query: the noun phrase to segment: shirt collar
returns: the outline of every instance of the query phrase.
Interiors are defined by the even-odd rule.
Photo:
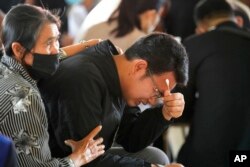
[[[115,48],[111,49],[113,46],[114,48],[113,44],[106,40],[99,43],[93,47],[88,51],[90,51],[89,55],[91,55],[87,58],[92,59],[92,60],[97,67],[99,68],[102,75],[104,79],[111,94],[116,97],[121,98],[122,96],[119,78],[117,68],[115,63],[113,57],[114,56],[111,50],[116,50],[117,53],[117,51]],[[93,54],[93,53],[97,53],[98,54]]]
[[[9,56],[5,55],[4,54],[1,60],[2,63],[6,65],[9,69],[15,73],[19,74],[20,75],[33,86],[38,90],[37,85],[37,81],[36,81],[30,77],[30,76],[22,65],[15,59]]]

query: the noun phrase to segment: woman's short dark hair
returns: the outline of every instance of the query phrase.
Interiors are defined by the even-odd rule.
[[[165,0],[121,0],[121,2],[117,9],[114,11],[108,21],[108,23],[110,23],[115,20],[117,20],[118,24],[118,26],[110,33],[115,33],[116,38],[117,37],[121,37],[127,34],[132,31],[135,27],[139,29],[141,29],[139,17],[139,15],[148,10],[154,9],[158,11],[162,7],[164,7]],[[116,16],[116,14],[118,11],[118,16]]]
[[[12,56],[13,52],[11,46],[13,42],[19,42],[24,48],[29,49],[29,50],[33,48],[35,44],[38,37],[38,35],[42,27],[45,23],[55,23],[58,27],[59,29],[60,25],[60,19],[49,11],[45,9],[31,5],[24,4],[20,4],[11,8],[11,9],[6,15],[3,21],[1,36],[2,41],[5,49],[5,51],[8,56]]]
[[[125,51],[125,57],[129,60],[138,59],[142,59],[148,62],[148,67],[153,74],[161,74],[167,72],[174,71],[177,83],[181,85],[186,85],[188,80],[188,57],[185,48],[172,37],[172,36],[165,33],[156,32],[148,35],[142,38],[141,38]]]

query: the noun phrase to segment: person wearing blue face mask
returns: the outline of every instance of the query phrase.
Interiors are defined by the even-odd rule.
[[[101,129],[100,125],[80,141],[66,140],[65,143],[72,148],[72,153],[66,157],[58,158],[52,158],[49,146],[48,123],[44,105],[37,87],[37,81],[47,78],[54,74],[58,67],[60,57],[66,54],[71,55],[85,47],[95,44],[98,40],[87,41],[87,43],[73,45],[70,50],[68,47],[63,50],[59,50],[59,44],[58,40],[60,33],[59,34],[60,21],[57,16],[47,10],[31,5],[16,5],[6,15],[3,21],[3,25],[1,38],[4,48],[4,54],[1,59],[0,66],[0,133],[12,139],[16,149],[18,166],[45,166],[49,167],[60,166],[70,166],[78,167],[88,163],[99,156],[104,153],[104,145],[102,145],[103,138],[93,139]]]

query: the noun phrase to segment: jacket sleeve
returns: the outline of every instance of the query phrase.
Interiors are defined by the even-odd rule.
[[[122,119],[117,135],[117,140],[116,138],[117,143],[122,145],[126,151],[131,152],[136,152],[141,150],[148,146],[158,138],[168,126],[170,122],[165,120],[162,114],[161,107],[151,108],[146,110],[142,112],[140,110],[138,107],[126,107]]]

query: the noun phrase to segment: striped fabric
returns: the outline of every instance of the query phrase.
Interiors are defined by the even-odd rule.
[[[47,130],[48,124],[45,111],[44,105],[41,98],[35,81],[30,77],[21,64],[14,59],[4,55],[2,58],[0,65],[0,133],[10,137],[14,142],[16,150],[18,157],[18,162],[19,166],[29,167],[44,166],[48,167],[61,166],[70,166],[70,163],[67,158],[58,159],[50,157],[51,155],[48,143],[49,136]]]

